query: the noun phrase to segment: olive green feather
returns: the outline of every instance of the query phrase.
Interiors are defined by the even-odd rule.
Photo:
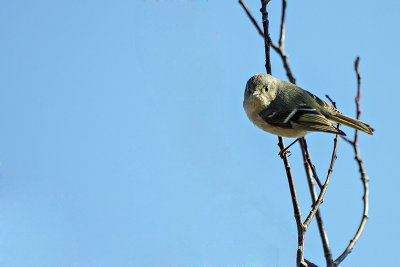
[[[347,116],[340,113],[338,113],[328,118],[331,120],[348,126],[356,129],[362,131],[371,135],[373,135],[374,129],[372,128],[367,124],[358,120]]]

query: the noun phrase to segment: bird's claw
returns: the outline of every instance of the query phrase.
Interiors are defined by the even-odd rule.
[[[283,159],[285,155],[286,153],[288,157],[291,155],[291,151],[287,149],[284,149],[282,150],[277,154]]]

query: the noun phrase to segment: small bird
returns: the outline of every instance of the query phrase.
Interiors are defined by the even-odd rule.
[[[374,130],[368,124],[340,113],[336,108],[330,105],[313,94],[291,83],[280,80],[268,74],[257,74],[250,78],[245,87],[243,106],[248,117],[254,124],[263,130],[279,136],[300,138],[305,136],[309,132],[326,132],[345,136],[346,134],[339,129],[335,128],[331,121],[343,124],[366,133],[373,135]]]

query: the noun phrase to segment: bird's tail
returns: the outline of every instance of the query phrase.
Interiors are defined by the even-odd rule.
[[[333,115],[330,119],[334,121],[348,126],[358,130],[362,131],[371,135],[373,135],[374,129],[372,128],[367,124],[358,120],[342,114],[340,113]]]

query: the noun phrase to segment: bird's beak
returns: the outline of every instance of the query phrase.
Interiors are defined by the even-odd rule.
[[[260,91],[257,91],[257,90],[253,92],[253,96],[256,96],[260,94]]]

